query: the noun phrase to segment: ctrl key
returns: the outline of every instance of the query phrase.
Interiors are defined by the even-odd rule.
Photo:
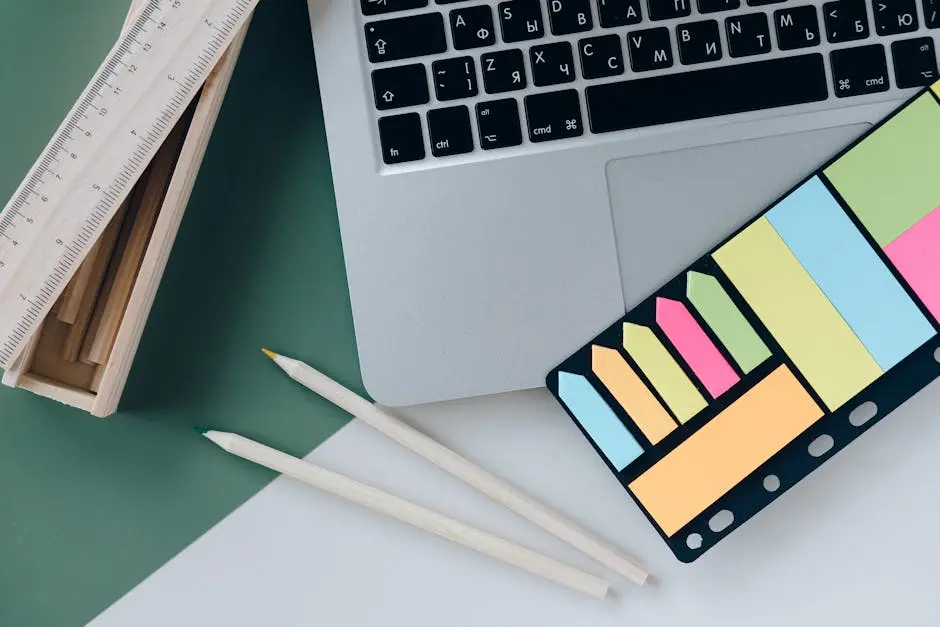
[[[389,165],[425,159],[425,148],[422,130],[421,119],[418,113],[408,113],[406,114],[383,117],[379,119],[378,123],[384,163]]]
[[[484,150],[488,150],[520,145],[522,140],[519,112],[517,103],[515,99],[510,98],[480,103],[476,105],[476,110],[481,146]]]

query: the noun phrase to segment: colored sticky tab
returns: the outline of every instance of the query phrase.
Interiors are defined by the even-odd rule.
[[[745,375],[772,356],[770,351],[715,277],[691,271],[687,274],[687,297],[702,318],[730,354]]]
[[[879,245],[884,247],[933,210],[940,202],[937,179],[940,160],[940,107],[932,95],[925,92],[823,171],[826,176]]]
[[[629,488],[666,535],[672,536],[822,417],[823,413],[786,365],[782,365],[669,453],[659,462],[631,483]]]
[[[622,470],[643,453],[642,448],[636,440],[589,382],[583,376],[564,372],[558,372],[558,395],[580,424],[609,461],[616,469]]]
[[[623,347],[634,360],[679,421],[683,424],[707,406],[705,399],[656,336],[650,328],[626,322],[623,326]]]
[[[936,81],[931,87],[935,94],[936,93],[939,98],[940,96],[940,81]]]
[[[617,350],[595,345],[592,349],[592,370],[598,378],[631,418],[651,444],[655,445],[676,428],[677,424],[658,400]]]
[[[767,214],[767,218],[787,246],[882,369],[886,372],[935,335],[933,328],[819,178],[814,177],[792,192]]]
[[[928,309],[936,321],[940,322],[940,206],[886,247],[885,252],[894,266]]]
[[[757,220],[715,252],[712,256],[830,410],[835,410],[879,377],[882,370],[772,227],[765,217]]]
[[[656,301],[656,321],[664,333],[711,396],[717,398],[738,382],[739,378],[732,368],[699,325],[683,303],[670,299],[659,297]]]

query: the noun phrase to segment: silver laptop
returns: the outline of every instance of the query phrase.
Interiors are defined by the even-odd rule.
[[[937,75],[936,50],[940,44],[940,0],[310,0],[311,21],[362,374],[369,393],[381,404],[399,406],[538,387],[552,367],[687,265]]]

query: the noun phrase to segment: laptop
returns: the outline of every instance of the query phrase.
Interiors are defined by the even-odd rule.
[[[309,0],[312,32],[361,369],[367,391],[379,404],[401,406],[540,387],[550,369],[769,202],[938,75],[936,50],[940,44],[940,0]]]

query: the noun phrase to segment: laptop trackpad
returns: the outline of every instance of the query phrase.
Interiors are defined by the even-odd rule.
[[[774,200],[836,154],[868,128],[866,123],[831,128],[617,160],[608,163],[607,172],[626,307],[630,309],[684,269]]]

